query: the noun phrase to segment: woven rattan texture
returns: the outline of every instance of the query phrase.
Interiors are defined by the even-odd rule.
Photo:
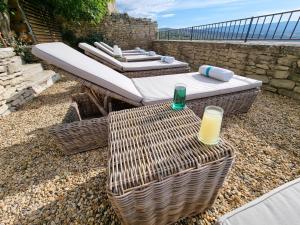
[[[233,148],[222,140],[216,146],[204,146],[197,138],[200,120],[189,108],[181,111],[173,111],[169,103],[163,104],[143,107],[111,113],[108,118],[109,128],[109,147],[110,151],[108,181],[108,196],[114,208],[124,224],[166,224],[174,222],[183,217],[203,211],[213,203],[233,161],[234,155]]]
[[[194,111],[195,115],[202,117],[205,107],[209,105],[214,105],[222,107],[224,110],[224,115],[237,114],[242,113],[246,113],[250,108],[259,92],[258,87],[253,89],[221,95],[187,101],[187,106]],[[98,133],[93,133],[93,127],[91,127],[91,132],[88,133],[94,136],[89,138],[92,142],[90,143],[86,142],[82,142],[82,150],[80,145],[70,146],[69,141],[74,138],[75,140],[77,137],[77,133],[75,132],[75,128],[77,125],[78,133],[80,133],[81,123],[74,122],[71,132],[67,132],[67,128],[71,126],[67,124],[66,125],[62,124],[57,126],[55,132],[51,132],[58,140],[62,145],[67,154],[71,154],[71,149],[76,153],[90,150],[95,149],[94,145],[95,141],[99,137]],[[69,73],[54,66],[46,64],[45,67],[46,67],[64,75],[71,76],[79,82],[87,89],[92,90],[100,95],[108,96],[117,104],[113,104],[113,110],[118,110],[123,109],[127,107],[137,107],[142,106],[142,103],[133,101],[118,94],[105,89],[100,86],[94,84],[75,75]],[[83,110],[87,112],[90,116],[95,110],[95,105],[91,105]],[[76,109],[75,112],[77,118],[79,114],[78,104]],[[60,135],[62,129],[65,133],[64,135]],[[107,144],[107,140],[102,142]],[[90,149],[86,148],[91,145]],[[82,102],[83,99],[86,102],[83,98],[80,98]],[[103,137],[107,137],[104,134]],[[103,104],[99,102],[101,105]],[[89,124],[88,122],[85,123]]]
[[[148,70],[140,71],[122,72],[121,73],[130,78],[148,77],[151,76],[169,75],[175,74],[188,73],[190,72],[190,67],[186,66],[182,67],[170,68],[162,69]]]
[[[124,71],[122,70],[118,67],[94,55],[87,52],[85,52],[85,54],[94,59],[111,68],[121,73],[130,78],[147,77],[151,76],[168,75],[173,74],[186,73],[190,72],[190,67],[188,66],[173,67],[161,69],[146,70],[132,71]]]
[[[50,129],[49,130],[50,134],[52,134],[61,145],[63,150],[66,155],[69,155],[77,153],[95,149],[107,146],[107,120],[106,122],[107,117],[98,118],[87,120],[78,121],[66,124],[57,125]]]

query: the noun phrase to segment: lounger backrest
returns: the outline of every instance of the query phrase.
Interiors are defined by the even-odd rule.
[[[123,67],[122,63],[113,57],[107,54],[99,49],[96,48],[86,43],[79,43],[79,47],[84,50],[84,51],[89,53],[97,57],[102,59],[111,64],[115,66],[121,70],[123,69]]]
[[[109,55],[113,57],[114,55],[114,53],[102,45],[98,42],[94,42],[94,44],[95,46]]]
[[[108,50],[113,51],[113,48],[105,43],[104,42],[100,42],[100,44],[101,44],[108,49]]]
[[[132,80],[108,67],[79,52],[65,44],[60,42],[55,42],[51,43],[47,43],[35,45],[32,49],[32,53],[39,58],[74,75],[84,79],[102,87],[127,98],[137,102],[140,102],[143,98],[139,91],[137,90],[132,81]]]

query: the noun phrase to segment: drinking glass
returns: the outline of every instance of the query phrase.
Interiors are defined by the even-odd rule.
[[[201,123],[201,125],[199,133],[199,140],[203,143],[209,145],[213,145],[218,144],[218,143],[220,139],[220,133],[223,115],[224,111],[221,107],[213,106],[207,106],[205,109]]]
[[[174,110],[183,110],[185,108],[186,94],[186,88],[185,84],[182,84],[180,83],[175,85],[174,94],[173,100],[172,107]]]

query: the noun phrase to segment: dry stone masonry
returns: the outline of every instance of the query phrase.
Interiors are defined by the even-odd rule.
[[[156,39],[157,27],[157,23],[149,19],[141,18],[136,18],[130,17],[126,14],[113,14],[108,17],[102,22],[101,29],[104,39],[120,46],[124,49],[131,49],[137,46],[142,47],[140,48],[151,49],[152,41]]]
[[[22,105],[26,102],[30,100],[35,96],[48,87],[52,85],[55,81],[59,79],[59,76],[52,71],[44,71],[40,64],[35,64],[23,65],[22,61],[20,56],[16,56],[13,48],[0,48],[0,117],[7,115],[16,110]]]
[[[86,37],[90,35],[98,33],[102,35],[105,41],[110,44],[115,44],[119,45],[123,49],[131,49],[137,46],[142,48],[149,49],[152,47],[152,41],[156,39],[157,29],[157,22],[150,20],[151,19],[129,17],[127,14],[123,14],[113,13],[113,14],[106,16],[100,24],[93,24],[82,22],[80,26],[76,24],[72,24],[63,21],[63,26],[65,29],[73,31],[77,37]]]
[[[263,88],[269,91],[278,93],[295,99],[300,100],[300,44],[276,43],[255,43],[231,42],[186,41],[153,41],[153,49],[161,54],[174,56],[179,59],[188,62],[194,70],[198,69],[200,65],[207,64],[218,66],[230,69],[234,71],[237,74],[260,80],[263,82]]]

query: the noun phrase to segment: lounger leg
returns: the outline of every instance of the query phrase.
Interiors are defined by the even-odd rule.
[[[104,108],[107,112],[108,110],[108,98],[107,94],[104,98],[104,104],[103,102]]]
[[[112,112],[112,105],[111,98],[112,97],[108,96],[108,111],[109,113]]]
[[[103,107],[98,103],[100,102],[96,100],[98,99],[96,98],[91,90],[90,90],[88,91],[87,92],[87,93],[90,98],[94,103],[102,114],[105,116],[109,115],[108,114],[104,107]]]

